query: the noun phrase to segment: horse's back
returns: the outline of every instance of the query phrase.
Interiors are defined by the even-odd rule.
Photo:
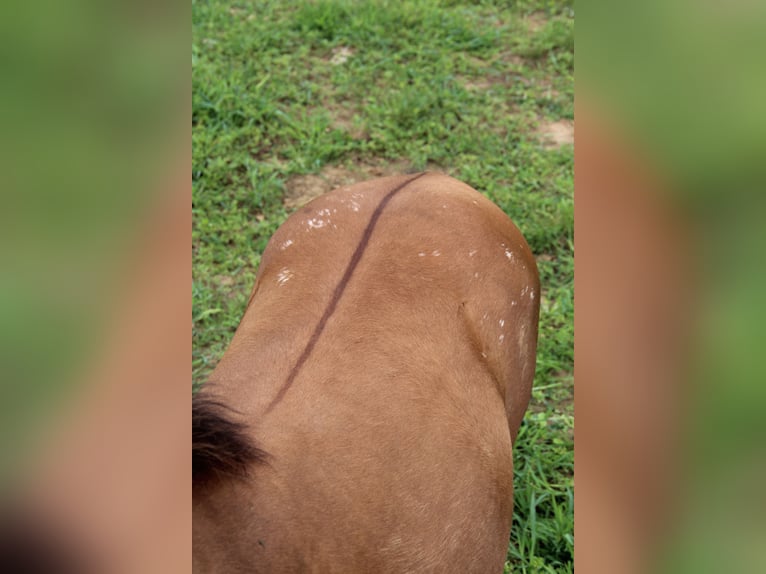
[[[212,378],[226,400],[242,410],[269,461],[252,470],[250,479],[208,487],[196,502],[201,562],[208,561],[208,571],[325,572],[484,572],[503,569],[512,512],[512,475],[511,443],[528,400],[533,372],[539,288],[533,259],[519,231],[494,204],[464,184],[442,175],[426,174],[366,182],[324,195],[297,212],[275,233],[264,253],[252,299],[229,351]],[[226,557],[210,558],[226,549]]]

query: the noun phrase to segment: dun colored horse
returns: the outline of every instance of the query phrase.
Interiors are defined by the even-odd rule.
[[[247,308],[230,346],[206,385],[193,399],[193,553],[194,573],[299,573],[501,572],[506,556],[513,506],[512,445],[529,400],[534,372],[540,290],[535,261],[519,230],[497,206],[467,185],[441,174],[425,173],[364,182],[323,195],[293,214],[275,233],[265,251]]]

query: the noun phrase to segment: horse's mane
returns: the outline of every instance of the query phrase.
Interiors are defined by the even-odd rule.
[[[192,458],[193,480],[198,480],[225,476],[241,478],[247,476],[248,469],[252,464],[266,462],[268,454],[253,443],[247,432],[247,425],[230,418],[234,410],[202,390],[192,396]]]

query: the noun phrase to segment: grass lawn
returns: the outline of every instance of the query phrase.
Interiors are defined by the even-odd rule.
[[[536,382],[533,397],[515,448],[515,514],[506,570],[516,572],[573,572],[573,160],[574,16],[572,0],[533,0],[516,2],[400,1],[265,1],[193,0],[193,233],[193,385],[201,383],[219,360],[241,317],[265,245],[271,235],[295,207],[315,195],[339,185],[383,175],[425,169],[444,171],[480,190],[504,209],[521,229],[537,258],[543,288]]]

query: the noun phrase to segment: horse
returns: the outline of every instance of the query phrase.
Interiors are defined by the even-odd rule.
[[[322,195],[291,215],[271,238],[263,254],[245,312],[226,352],[200,391],[193,396],[193,572],[198,573],[298,573],[503,572],[514,508],[512,448],[531,395],[535,366],[540,289],[535,259],[519,230],[499,207],[470,186],[443,174],[425,172],[356,183]]]

